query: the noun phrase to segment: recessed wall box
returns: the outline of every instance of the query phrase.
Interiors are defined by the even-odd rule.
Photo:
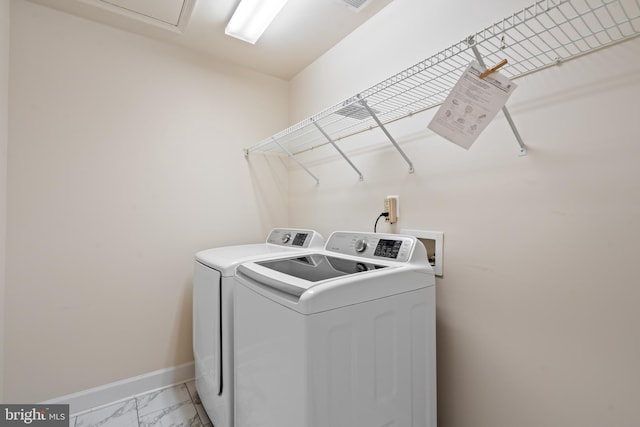
[[[443,277],[443,232],[435,231],[430,231],[411,229],[401,229],[399,234],[413,236],[421,240],[427,249],[428,259],[435,272],[436,276]]]

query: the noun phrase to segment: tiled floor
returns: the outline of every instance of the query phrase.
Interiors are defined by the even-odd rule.
[[[95,410],[86,411],[70,418],[70,427],[167,427],[172,426],[213,427],[203,408],[195,388],[195,381],[185,383],[139,395],[125,401],[101,407]]]

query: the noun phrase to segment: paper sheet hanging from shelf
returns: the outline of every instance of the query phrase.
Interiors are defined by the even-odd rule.
[[[449,94],[429,124],[428,128],[450,141],[466,149],[470,148],[477,138],[504,105],[517,86],[506,77],[497,72],[492,73],[483,79],[479,77],[484,70],[477,61],[473,61],[466,69]]]

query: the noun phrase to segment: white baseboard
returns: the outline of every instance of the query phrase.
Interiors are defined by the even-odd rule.
[[[70,414],[75,414],[111,403],[118,402],[149,391],[189,381],[195,377],[195,373],[194,362],[184,364],[174,367],[159,370],[93,388],[42,402],[42,404],[70,404]]]

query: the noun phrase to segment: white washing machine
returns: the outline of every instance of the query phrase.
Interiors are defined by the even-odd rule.
[[[320,234],[312,230],[290,229],[275,229],[270,232],[265,243],[233,246],[216,248],[198,252],[195,257],[193,288],[193,344],[195,364],[196,386],[200,398],[207,413],[216,427],[233,427],[233,297],[235,269],[240,263],[277,256],[289,255],[313,248],[323,248],[324,240]]]
[[[234,299],[235,343],[236,427],[417,427],[436,427],[435,284],[435,274],[428,263],[426,249],[415,237],[386,234],[336,232],[329,237],[324,250],[246,263],[238,266]]]

